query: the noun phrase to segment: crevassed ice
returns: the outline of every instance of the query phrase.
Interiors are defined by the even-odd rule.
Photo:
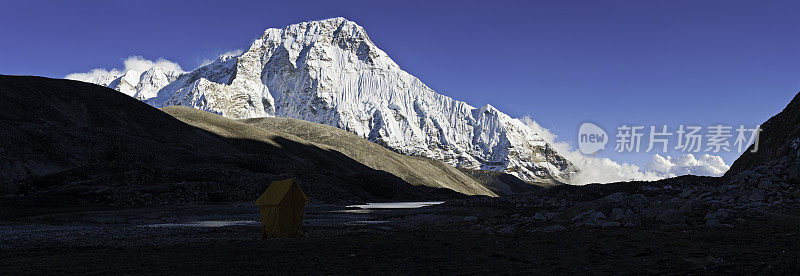
[[[458,167],[508,172],[528,181],[545,182],[564,181],[574,167],[526,125],[488,105],[478,108],[434,92],[418,79],[404,71],[371,41],[362,27],[342,17],[296,24],[281,29],[269,28],[241,54],[221,57],[210,64],[183,74],[155,68],[142,73],[128,72],[108,83],[100,83],[158,107],[177,105],[189,106],[236,119],[271,116],[295,118],[339,127],[401,153],[438,159]]]

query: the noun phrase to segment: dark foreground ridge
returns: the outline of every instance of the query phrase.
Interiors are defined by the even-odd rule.
[[[759,145],[756,152],[752,152],[755,146],[754,144],[746,151],[733,163],[726,175],[730,176],[751,171],[759,173],[780,174],[785,178],[797,181],[800,177],[800,94],[797,94],[784,110],[777,114],[761,125],[762,131],[759,138]]]
[[[382,200],[435,200],[463,197],[450,190],[414,186],[392,174],[370,168],[336,151],[320,148],[295,137],[271,133],[268,140],[243,139],[233,135],[222,136],[184,123],[161,111],[111,89],[83,82],[35,77],[0,76],[0,132],[0,193],[7,204],[50,205],[77,204],[150,205],[250,201],[259,195],[271,180],[296,177],[304,191],[316,202],[355,202]],[[211,125],[216,129],[230,127],[226,125]]]

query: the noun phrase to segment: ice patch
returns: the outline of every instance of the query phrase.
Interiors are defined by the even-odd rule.
[[[371,209],[411,209],[418,208],[440,204],[445,201],[433,201],[431,202],[398,202],[376,203],[368,203],[365,205],[350,205],[346,207],[350,208]]]
[[[380,224],[388,223],[391,221],[382,220],[378,220],[380,221],[355,221],[344,223],[347,225],[363,225]]]
[[[261,223],[253,220],[243,220],[241,221],[198,221],[187,223],[173,223],[155,224],[151,224],[140,226],[143,227],[151,227],[155,228],[162,227],[172,228],[181,227],[201,227],[205,228],[208,227],[212,228],[221,227],[234,226],[257,225]]]

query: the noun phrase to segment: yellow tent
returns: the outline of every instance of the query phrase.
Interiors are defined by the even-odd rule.
[[[302,221],[304,205],[309,203],[309,199],[303,192],[297,184],[294,178],[283,180],[273,181],[264,193],[254,203],[260,207],[260,214],[262,226],[262,238],[287,237],[303,236]]]

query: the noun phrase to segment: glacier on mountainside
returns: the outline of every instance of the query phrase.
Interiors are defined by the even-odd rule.
[[[295,118],[342,128],[402,154],[427,157],[441,160],[458,167],[508,172],[528,181],[537,182],[565,181],[576,170],[570,162],[560,155],[534,131],[519,120],[506,115],[490,105],[478,108],[435,92],[415,77],[402,70],[391,58],[371,41],[362,27],[342,17],[299,23],[281,29],[269,28],[241,54],[223,56],[211,63],[189,72],[172,71],[154,67],[144,72],[124,72],[120,75],[92,81],[112,88],[157,107],[180,105],[193,107],[236,119],[271,116]]]

